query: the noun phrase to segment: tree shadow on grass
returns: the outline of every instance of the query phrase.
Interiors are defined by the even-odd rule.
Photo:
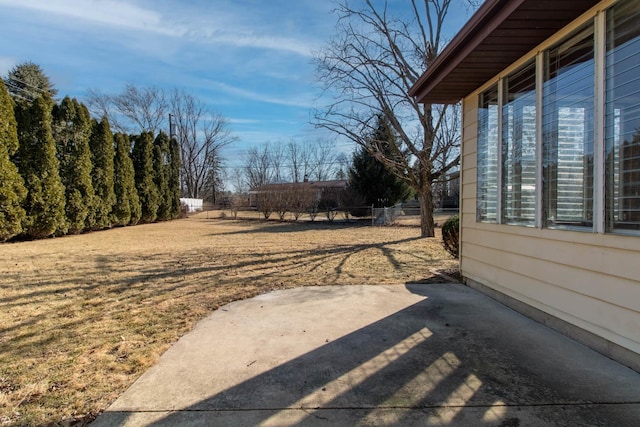
[[[365,251],[376,250],[383,254],[390,269],[401,270],[404,266],[396,257],[391,247],[420,239],[416,237],[379,243],[361,244],[340,244],[308,250],[280,250],[269,253],[267,259],[261,254],[246,254],[235,260],[204,259],[199,263],[189,262],[190,253],[161,263],[153,262],[154,254],[146,254],[135,257],[102,256],[88,257],[75,267],[77,279],[69,280],[62,275],[43,278],[34,272],[22,278],[27,282],[33,281],[32,291],[0,298],[0,305],[5,311],[31,303],[38,307],[38,312],[21,321],[0,327],[0,334],[11,335],[12,346],[3,354],[8,357],[19,357],[50,342],[58,329],[72,332],[77,327],[99,321],[105,316],[127,318],[129,311],[148,302],[156,306],[166,303],[171,304],[175,298],[187,299],[200,294],[212,297],[217,292],[223,292],[225,297],[216,302],[212,299],[210,310],[235,299],[251,297],[259,293],[290,287],[300,282],[300,273],[310,275],[317,279],[304,283],[314,285],[330,285],[356,279],[345,267],[350,259]],[[48,327],[35,328],[39,323],[48,322]],[[82,311],[85,305],[90,306],[89,311]],[[242,291],[245,286],[252,290]]]
[[[331,222],[327,221],[288,221],[266,220],[230,220],[232,225],[238,225],[238,231],[232,231],[216,233],[211,234],[216,236],[223,235],[250,234],[288,233],[295,233],[306,232],[312,230],[334,230],[344,228],[359,228],[370,227],[372,223],[365,221],[335,221]],[[247,228],[247,226],[254,227],[258,224],[262,226],[254,228]]]
[[[356,274],[352,269],[363,253],[375,259],[376,267],[392,274],[407,268],[405,262],[409,257],[398,248],[419,238],[393,238],[375,243],[360,244],[348,241],[343,243],[303,244],[303,249],[288,248],[285,243],[273,249],[263,245],[264,253],[251,253],[251,243],[230,255],[214,244],[225,236],[213,233],[210,248],[199,243],[198,249],[171,253],[169,241],[166,247],[143,253],[135,247],[117,252],[111,246],[106,255],[99,245],[90,245],[80,237],[76,247],[73,237],[64,238],[71,244],[45,246],[45,250],[23,251],[26,255],[15,259],[17,273],[7,277],[0,290],[0,310],[6,313],[0,326],[0,377],[17,386],[9,404],[45,406],[52,400],[47,390],[37,391],[22,401],[15,396],[31,392],[31,382],[44,383],[48,381],[49,360],[58,360],[61,366],[50,365],[51,374],[69,378],[69,389],[90,382],[92,373],[109,376],[105,371],[113,369],[123,373],[118,380],[130,374],[126,362],[112,349],[133,342],[145,347],[131,353],[131,360],[138,356],[149,361],[131,369],[144,369],[168,345],[190,329],[193,323],[224,304],[274,290],[306,285],[376,283],[376,271],[364,269]],[[274,224],[265,225],[267,235],[279,233],[283,226],[292,233],[297,231],[335,229],[335,224]],[[150,240],[163,238],[159,227],[148,226]],[[402,283],[407,275],[398,273],[397,283]],[[42,366],[37,374],[28,366]],[[241,246],[246,240],[236,238]],[[84,370],[82,363],[92,363]],[[56,386],[51,393],[64,388]],[[96,398],[89,393],[87,400]],[[247,239],[259,238],[255,234]]]

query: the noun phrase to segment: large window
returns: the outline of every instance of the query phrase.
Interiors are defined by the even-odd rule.
[[[544,225],[550,227],[593,226],[593,165],[594,143],[594,34],[593,23],[580,29],[545,53],[544,69],[542,134],[543,142],[543,207],[542,216]]]
[[[640,230],[640,23],[640,2],[627,0],[618,3],[607,12],[606,61],[605,152],[606,170],[606,221],[607,231]]]
[[[520,69],[506,77],[503,82],[504,92],[502,106],[502,222],[506,224],[535,225],[536,144],[536,85],[535,62],[532,61]]]
[[[620,0],[607,9],[596,11],[579,26],[554,44],[550,43],[516,70],[501,77],[497,83],[479,95],[478,116],[478,152],[477,221],[484,222],[640,235],[640,0]]]
[[[481,222],[496,222],[497,200],[497,175],[498,129],[498,89],[495,85],[480,95],[478,109],[478,137],[477,156],[478,160],[477,171],[477,220]]]

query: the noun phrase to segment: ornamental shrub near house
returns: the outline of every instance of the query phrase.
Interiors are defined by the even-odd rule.
[[[443,223],[442,230],[443,247],[453,256],[457,258],[459,257],[459,215],[456,214]]]

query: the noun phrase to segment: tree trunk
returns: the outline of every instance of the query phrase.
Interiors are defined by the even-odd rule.
[[[421,237],[435,237],[433,213],[433,196],[430,182],[422,185],[417,195],[420,204],[421,214]]]

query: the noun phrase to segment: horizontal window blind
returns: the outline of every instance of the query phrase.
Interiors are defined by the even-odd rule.
[[[606,215],[608,231],[640,230],[640,54],[640,4],[636,1],[625,0],[618,3],[608,11],[606,47],[606,80],[605,84],[606,114],[605,119],[606,153]]]

